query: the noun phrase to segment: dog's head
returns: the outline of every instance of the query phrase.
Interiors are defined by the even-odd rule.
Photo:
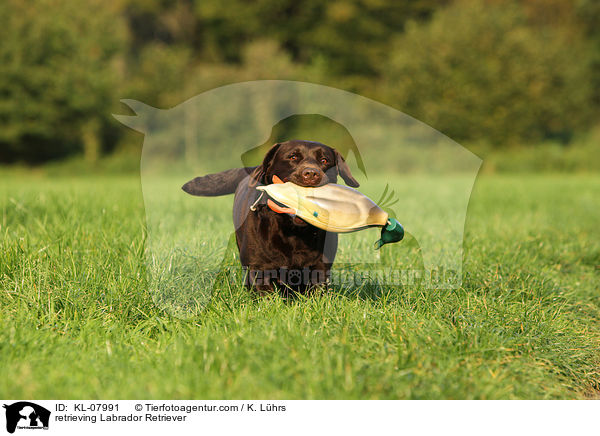
[[[331,183],[337,183],[337,175],[341,177],[347,185],[358,188],[359,184],[352,175],[350,169],[338,151],[322,143],[309,141],[292,140],[273,145],[264,158],[262,165],[256,168],[252,176],[256,183],[269,184],[273,183],[273,176],[277,176],[284,182],[291,182],[300,186],[311,187],[316,187]]]

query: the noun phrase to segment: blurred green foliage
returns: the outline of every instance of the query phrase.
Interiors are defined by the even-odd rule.
[[[522,8],[509,4],[486,5],[481,2],[468,1],[457,3],[438,13],[427,25],[411,25],[395,46],[386,65],[386,79],[393,101],[401,102],[407,112],[459,141],[483,138],[497,145],[524,142],[534,143],[548,138],[566,140],[579,129],[584,129],[590,121],[591,93],[590,69],[586,57],[586,47],[573,29],[531,24]]]
[[[87,150],[91,158],[102,150],[96,149],[104,145],[108,151],[111,141],[107,115],[114,103],[114,89],[119,84],[117,55],[123,51],[126,29],[118,10],[99,0],[87,0],[84,9],[78,0],[4,0],[0,5],[0,134],[0,161],[20,160],[41,161]]]
[[[90,162],[116,149],[136,149],[142,141],[113,120],[110,113],[123,111],[119,98],[133,98],[158,107],[171,107],[203,91],[229,83],[262,79],[286,79],[319,83],[359,93],[405,111],[462,143],[477,143],[495,149],[509,145],[527,145],[550,141],[560,147],[593,128],[600,109],[600,9],[596,0],[420,0],[414,1],[354,0],[318,1],[232,0],[226,4],[213,0],[118,0],[112,3],[95,0],[6,0],[0,3],[0,162],[39,162],[80,154]]]

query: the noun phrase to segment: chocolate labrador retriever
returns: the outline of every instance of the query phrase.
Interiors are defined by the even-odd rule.
[[[337,234],[319,229],[294,216],[275,212],[268,207],[264,198],[259,199],[261,192],[255,189],[258,184],[272,184],[274,175],[284,182],[290,181],[300,186],[315,187],[337,182],[338,174],[350,187],[358,187],[359,183],[353,177],[348,166],[338,151],[321,143],[308,141],[293,140],[273,145],[265,156],[261,165],[254,167],[238,168],[195,178],[181,188],[189,194],[199,196],[217,196],[235,193],[233,216],[241,262],[246,274],[246,285],[254,288],[262,294],[273,291],[277,285],[283,292],[292,291],[303,292],[316,285],[323,284],[328,280],[337,249]]]

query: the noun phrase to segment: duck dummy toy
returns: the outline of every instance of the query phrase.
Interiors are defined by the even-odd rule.
[[[391,217],[372,200],[355,189],[346,186],[335,184],[328,184],[318,187],[304,187],[288,182],[281,181],[278,177],[274,175],[272,184],[255,187],[268,195],[267,206],[272,210],[278,213],[285,213],[296,216],[316,227],[330,232],[343,233],[358,231],[372,227],[381,227],[381,238],[375,242],[375,250],[386,244],[401,241],[404,236],[404,230],[402,226],[396,219]]]

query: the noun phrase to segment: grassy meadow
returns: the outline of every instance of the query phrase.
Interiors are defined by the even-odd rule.
[[[600,388],[600,177],[595,175],[485,175],[478,178],[471,198],[465,227],[463,285],[457,290],[427,290],[417,284],[393,288],[370,286],[344,287],[288,302],[279,297],[257,298],[236,283],[225,283],[213,292],[208,303],[186,319],[179,318],[154,303],[148,287],[144,253],[147,242],[146,219],[139,176],[97,175],[66,177],[14,171],[0,174],[0,374],[0,397],[42,399],[110,398],[279,399],[563,399],[596,397]],[[232,230],[229,197],[203,202],[215,213],[214,239],[226,241]],[[419,247],[410,235],[394,251],[400,263],[418,262]],[[377,236],[372,230],[357,233],[372,243]]]

